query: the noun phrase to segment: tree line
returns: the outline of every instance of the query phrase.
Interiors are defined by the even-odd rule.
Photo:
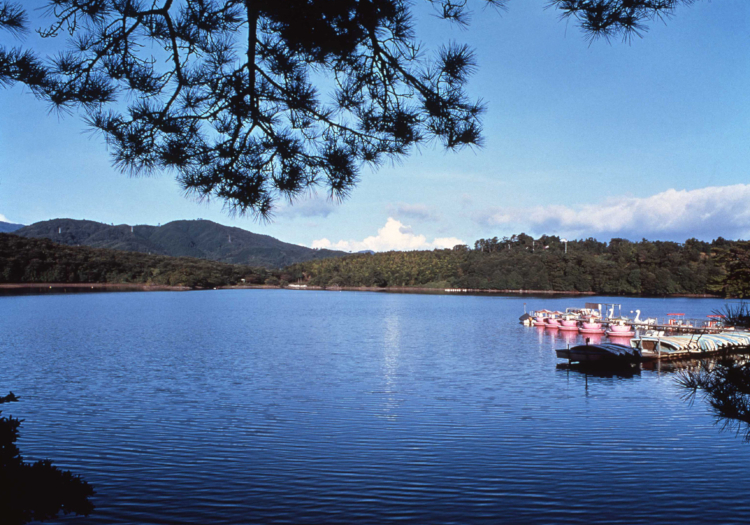
[[[523,233],[509,237],[476,240],[473,248],[461,244],[451,249],[352,255],[342,258],[306,262],[290,266],[282,272],[282,278],[292,282],[298,281],[321,286],[463,288],[486,290],[538,290],[568,292],[592,292],[600,294],[665,295],[676,294],[713,294],[738,297],[750,297],[750,241],[727,241],[721,237],[711,242],[689,239],[683,243],[644,240],[637,242],[616,238],[607,243],[592,239],[565,241],[556,236],[542,236],[536,239]]]
[[[0,234],[0,283],[106,283],[181,286],[200,288],[241,284],[263,284],[269,279],[279,280],[266,269],[241,265],[236,265],[186,257],[173,257],[115,250],[63,245],[57,244],[47,239],[24,238],[8,234]]]
[[[616,238],[607,243],[592,239],[565,241],[556,236],[531,237],[525,234],[477,240],[472,248],[466,245],[428,251],[395,251],[371,254],[354,254],[338,258],[311,260],[275,270],[182,257],[172,257],[114,250],[58,245],[46,239],[23,238],[0,233],[0,283],[108,283],[181,286],[197,288],[245,284],[284,285],[288,282],[324,287],[380,287],[462,288],[482,290],[528,290],[664,296],[674,294],[713,294],[728,297],[750,297],[750,241],[731,241],[719,238],[710,242],[690,239],[683,243],[644,240],[637,242]]]

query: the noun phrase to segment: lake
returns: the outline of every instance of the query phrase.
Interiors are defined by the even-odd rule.
[[[81,475],[94,486],[96,511],[87,519],[70,517],[58,523],[110,524],[379,523],[740,523],[750,515],[750,445],[733,432],[722,431],[703,400],[687,403],[673,373],[648,369],[629,377],[599,377],[557,368],[554,350],[568,344],[563,338],[517,322],[525,307],[561,309],[589,302],[622,302],[624,313],[639,308],[644,318],[676,311],[702,318],[725,303],[715,299],[576,298],[433,295],[275,290],[223,290],[192,292],[146,292],[0,297],[0,395],[13,390],[22,401],[1,406],[3,414],[24,418],[19,445],[27,461],[46,458]]]

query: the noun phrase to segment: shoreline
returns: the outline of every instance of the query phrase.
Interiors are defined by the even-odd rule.
[[[113,292],[142,291],[176,291],[235,290],[270,289],[282,289],[304,291],[341,291],[395,293],[409,293],[439,295],[505,295],[568,296],[585,296],[608,295],[591,292],[538,290],[457,289],[453,289],[417,287],[326,287],[314,286],[296,287],[292,285],[283,287],[275,285],[226,285],[213,288],[193,288],[185,286],[161,285],[154,285],[130,283],[0,283],[0,295],[12,295],[54,293]],[[672,294],[658,297],[715,298],[722,300],[723,296],[712,294]],[[652,297],[635,295],[622,295],[622,297]]]
[[[319,286],[308,286],[304,288],[295,288],[288,286],[283,288],[292,290],[349,291],[374,292],[389,293],[418,293],[440,295],[527,295],[592,296],[627,297],[652,297],[675,298],[679,297],[692,298],[710,298],[723,299],[723,296],[714,294],[673,294],[662,296],[611,294],[593,292],[537,290],[481,289],[451,289],[447,291],[443,288],[407,287],[350,287],[344,286],[323,288]],[[224,287],[229,289],[235,287]]]
[[[4,291],[38,291],[38,293],[48,293],[52,291],[64,292],[67,289],[83,292],[90,290],[101,291],[189,291],[194,289],[186,286],[154,285],[150,285],[130,283],[0,283],[0,294]]]
[[[415,293],[449,295],[491,294],[514,295],[569,295],[573,296],[584,295],[598,295],[594,292],[562,291],[540,290],[509,290],[487,289],[451,289],[447,291],[443,288],[413,287],[361,287],[339,286],[323,288],[319,286],[308,286],[304,288],[295,288],[287,285],[285,288],[295,290],[352,291],[370,292],[399,293]]]
[[[99,293],[120,292],[154,292],[165,291],[178,292],[201,291],[221,289],[276,289],[280,286],[263,285],[224,286],[201,288],[185,286],[130,283],[57,283],[48,282],[44,283],[0,283],[0,296],[53,294],[74,293],[90,293],[95,292]]]

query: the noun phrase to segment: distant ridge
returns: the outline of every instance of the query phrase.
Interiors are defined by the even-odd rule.
[[[0,233],[9,233],[14,232],[19,229],[25,226],[22,224],[17,224],[1,221],[0,222]]]
[[[185,256],[236,264],[280,268],[299,262],[348,255],[344,252],[329,250],[316,250],[280,241],[270,236],[253,233],[239,228],[226,226],[207,220],[178,220],[160,226],[140,225],[109,225],[87,220],[56,219],[32,224],[13,231],[15,235],[31,238],[46,238],[58,243],[74,246],[78,245],[180,257]]]

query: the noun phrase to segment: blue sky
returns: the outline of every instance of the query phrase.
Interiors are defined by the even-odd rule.
[[[644,38],[627,43],[598,41],[591,44],[573,23],[567,23],[542,0],[509,1],[508,11],[477,10],[467,31],[438,20],[417,1],[418,32],[429,47],[451,39],[474,46],[480,67],[468,89],[487,103],[484,149],[448,153],[430,145],[398,164],[363,172],[361,183],[342,205],[327,201],[323,190],[290,208],[281,208],[271,224],[226,215],[220,202],[199,202],[185,198],[169,172],[149,178],[130,178],[112,168],[101,137],[90,134],[77,116],[58,117],[18,86],[0,91],[0,219],[27,224],[57,217],[82,218],[117,224],[156,224],[178,219],[205,218],[305,245],[356,250],[412,249],[471,244],[478,238],[525,232],[533,235],[554,234],[572,238],[642,238],[672,240],[750,237],[750,52],[750,3],[745,0],[700,1],[679,11],[667,23],[653,22]],[[4,33],[0,43],[17,44]]]

